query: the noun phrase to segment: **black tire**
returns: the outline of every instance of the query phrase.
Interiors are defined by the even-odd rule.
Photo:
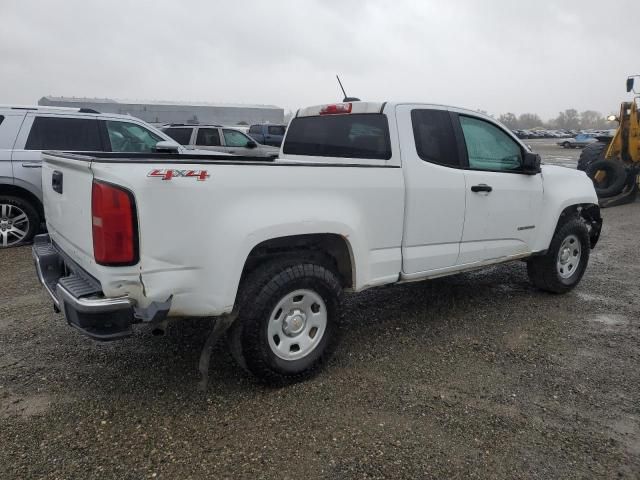
[[[342,294],[342,287],[337,275],[332,270],[329,262],[296,258],[282,258],[268,262],[249,275],[242,285],[238,305],[238,318],[231,328],[229,334],[229,344],[232,355],[239,365],[256,377],[261,382],[272,385],[281,385],[300,381],[308,378],[317,372],[330,356],[336,344],[338,335],[338,315]],[[287,316],[285,312],[278,314],[275,310],[281,300],[299,290],[309,291],[319,296],[326,310],[326,322],[323,333],[311,351],[300,359],[284,359],[279,356],[271,345],[268,332],[269,324],[279,318]],[[277,335],[272,338],[273,343],[282,341]],[[289,340],[282,331],[283,339]]]
[[[562,143],[563,148],[570,148],[571,146],[570,142],[566,142],[566,141]]]
[[[577,169],[586,172],[591,164],[597,160],[606,158],[605,157],[606,150],[608,145],[606,143],[599,142],[588,145],[583,149],[578,160]]]
[[[586,172],[589,177],[593,182],[595,191],[599,198],[607,198],[612,197],[621,193],[628,180],[628,173],[623,163],[615,159],[609,160],[603,158],[595,161],[590,164]],[[595,180],[595,176],[598,171],[604,171],[606,174],[605,182],[600,183]]]
[[[580,282],[588,264],[590,252],[590,245],[589,232],[585,223],[582,219],[575,215],[566,219],[557,227],[546,254],[530,258],[527,262],[527,268],[530,281],[539,289],[553,293],[565,293],[571,290]],[[571,239],[572,237],[577,239],[580,243],[579,261],[576,267],[568,270],[569,276],[563,277],[559,270],[558,262],[561,254],[560,249],[566,239]],[[567,248],[576,248],[570,244],[567,244]]]
[[[14,247],[30,243],[40,227],[41,219],[37,209],[28,201],[20,197],[5,195],[0,195],[0,248]],[[26,215],[26,221],[22,221],[13,223],[16,218],[22,218],[22,214]],[[24,230],[25,234],[17,233]],[[17,227],[22,230],[16,230]]]

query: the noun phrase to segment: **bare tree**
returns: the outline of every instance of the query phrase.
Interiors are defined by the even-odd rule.
[[[519,123],[517,118],[515,114],[511,113],[507,113],[499,116],[498,120],[503,124],[511,129],[514,129],[519,128]]]
[[[576,130],[580,128],[580,119],[577,110],[573,109],[568,109],[563,112],[560,112],[558,116],[552,123],[558,128],[572,130]]]
[[[519,116],[518,123],[521,128],[525,129],[529,129],[543,126],[544,124],[543,122],[537,114],[529,113],[524,113]]]

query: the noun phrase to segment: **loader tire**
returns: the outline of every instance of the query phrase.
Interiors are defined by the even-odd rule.
[[[606,150],[608,145],[602,142],[598,142],[587,146],[583,149],[578,160],[577,169],[586,172],[591,164],[597,160],[606,158],[605,157]]]
[[[592,179],[596,193],[599,198],[607,198],[615,196],[622,192],[627,182],[628,174],[624,164],[617,160],[609,160],[602,158],[591,163],[587,170],[587,175]],[[605,179],[601,182],[596,181],[595,176],[598,171],[604,171],[606,175]]]

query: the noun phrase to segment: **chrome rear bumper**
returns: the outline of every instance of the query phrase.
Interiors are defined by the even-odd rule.
[[[69,324],[94,339],[104,341],[119,339],[132,334],[131,326],[134,321],[134,302],[127,297],[108,298],[104,296],[99,282],[69,259],[52,243],[48,234],[35,236],[32,249],[37,276],[51,298],[57,311],[62,311]]]

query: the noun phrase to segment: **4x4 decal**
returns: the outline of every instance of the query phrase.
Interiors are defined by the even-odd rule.
[[[207,170],[189,170],[167,169],[155,169],[150,171],[147,175],[147,177],[155,177],[160,178],[163,180],[172,180],[173,178],[190,177],[195,177],[199,181],[203,181],[210,177]]]

